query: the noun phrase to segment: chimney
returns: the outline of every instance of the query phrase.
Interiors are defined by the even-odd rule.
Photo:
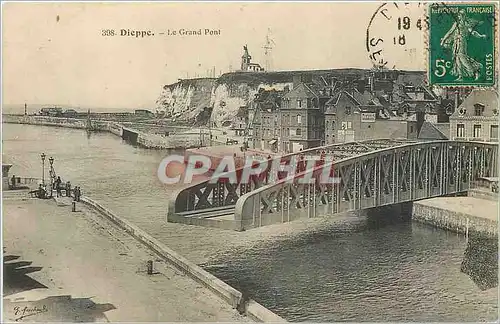
[[[301,75],[293,75],[293,88],[294,88],[301,83],[302,83],[302,80]]]
[[[374,85],[375,80],[374,75],[372,72],[369,77],[370,91],[371,92],[373,93],[375,88]]]
[[[460,97],[459,95],[459,91],[457,90],[455,93],[455,112],[458,109]]]

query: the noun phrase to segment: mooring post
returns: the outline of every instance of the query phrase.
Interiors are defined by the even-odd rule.
[[[76,203],[74,200],[72,203],[72,212],[76,212]]]
[[[147,263],[147,273],[148,275],[152,275],[153,273],[153,262],[152,260],[148,260]]]
[[[469,218],[467,218],[466,225],[466,241],[468,244],[469,234]]]

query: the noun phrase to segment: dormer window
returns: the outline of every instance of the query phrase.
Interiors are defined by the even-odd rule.
[[[479,103],[478,103],[474,105],[474,115],[477,116],[482,116],[484,109],[484,105]]]
[[[348,115],[350,115],[352,111],[351,112],[351,107],[349,106],[347,106],[345,110],[345,114]]]

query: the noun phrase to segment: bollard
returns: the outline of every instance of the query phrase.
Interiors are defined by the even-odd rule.
[[[76,203],[74,200],[72,203],[72,212],[76,212]]]
[[[468,244],[469,238],[469,218],[467,218],[466,229],[466,241]]]
[[[147,273],[148,275],[152,275],[153,273],[153,262],[154,261],[151,260],[147,261]]]

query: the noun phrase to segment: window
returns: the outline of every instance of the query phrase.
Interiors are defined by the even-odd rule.
[[[410,133],[413,133],[413,125],[410,125]]]
[[[335,128],[335,121],[332,121],[331,125],[331,129],[334,130]]]
[[[349,106],[348,105],[345,109],[345,113],[346,115],[350,115],[351,113],[351,107]]]
[[[476,116],[481,116],[483,111],[483,105],[479,104],[475,104],[474,106],[475,110],[474,109],[475,115]]]
[[[500,126],[496,125],[491,125],[490,132],[490,138],[493,139],[497,140],[498,138],[498,127]]]
[[[297,101],[297,107],[300,108],[302,107],[302,101],[303,100],[299,99]]]
[[[347,129],[352,129],[352,122],[348,121],[350,122],[347,122]]]
[[[299,128],[297,129],[296,130],[296,135],[300,136],[301,134],[301,129]]]
[[[297,118],[297,123],[300,124],[301,124],[301,115],[298,115]]]
[[[473,137],[476,138],[480,138],[481,136],[481,125],[474,125],[473,128]]]
[[[465,125],[463,124],[457,124],[457,132],[456,136],[459,138],[464,138],[465,136]]]

